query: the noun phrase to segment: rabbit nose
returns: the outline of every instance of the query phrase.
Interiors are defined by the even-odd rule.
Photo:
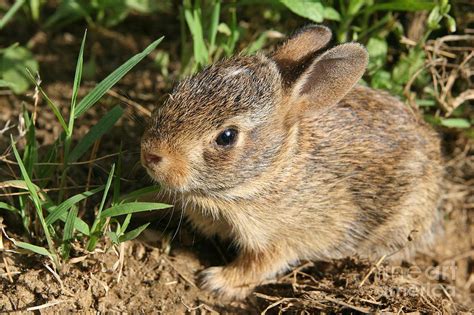
[[[144,156],[145,163],[150,165],[155,164],[159,164],[162,160],[163,159],[161,156],[151,153],[145,153]]]

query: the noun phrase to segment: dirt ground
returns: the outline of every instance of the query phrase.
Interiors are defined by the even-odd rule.
[[[193,314],[216,313],[313,313],[319,311],[342,313],[363,313],[381,311],[404,313],[414,312],[429,313],[433,312],[452,313],[474,311],[474,142],[458,134],[444,133],[447,165],[443,206],[445,220],[445,233],[431,252],[420,253],[415,261],[396,266],[389,266],[383,261],[369,262],[353,257],[338,261],[322,262],[304,262],[276,280],[260,287],[246,301],[228,303],[200,290],[195,283],[196,273],[209,266],[223,264],[232,258],[232,250],[214,240],[203,240],[186,225],[180,225],[163,217],[153,218],[153,226],[137,240],[115,247],[103,243],[94,254],[86,254],[77,245],[71,263],[58,273],[53,270],[49,261],[15,251],[10,241],[2,235],[5,251],[0,252],[0,313],[33,310],[48,313],[79,311],[92,312],[189,313]],[[124,175],[130,188],[148,184],[137,180],[145,175],[138,165],[138,146],[143,116],[130,105],[130,100],[150,109],[163,98],[175,79],[173,73],[166,81],[154,66],[151,57],[141,63],[114,88],[115,94],[106,96],[99,106],[85,115],[77,122],[79,139],[112,105],[121,104],[129,112],[112,131],[103,137],[98,153],[98,157],[115,152],[121,140],[126,151],[126,162],[136,166]],[[62,32],[37,32],[29,44],[40,63],[41,84],[49,96],[63,106],[64,111],[70,98],[75,65],[83,29],[77,26]],[[89,30],[85,60],[94,55],[97,73],[94,81],[102,78],[157,37],[164,35],[168,38],[158,48],[176,53],[173,29],[166,27],[166,21],[158,21],[162,29],[158,32],[132,19],[129,27],[116,30]],[[21,104],[33,109],[32,95],[14,95],[6,91],[0,91],[0,130],[8,120],[17,125]],[[41,103],[38,119],[38,142],[44,146],[50,145],[60,131],[52,113]],[[2,36],[15,38],[22,43],[28,39],[30,30],[10,26]],[[111,160],[97,162],[93,176],[99,182],[104,179]],[[16,236],[15,222],[4,216],[0,225],[9,236]],[[0,136],[0,153],[7,147],[9,136]],[[81,96],[92,86],[92,81],[85,81]],[[0,178],[5,175],[4,164],[0,164]],[[85,176],[86,170],[78,170],[78,176]],[[171,74],[178,66],[172,65]]]

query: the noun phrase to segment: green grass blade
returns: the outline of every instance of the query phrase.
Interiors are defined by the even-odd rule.
[[[113,217],[127,214],[147,211],[165,209],[173,206],[165,204],[160,203],[140,202],[135,202],[133,203],[128,203],[116,205],[105,210],[101,214],[101,218]]]
[[[65,224],[63,237],[63,241],[66,242],[70,241],[72,239],[74,230],[74,223],[76,216],[77,218],[78,210],[77,206],[73,206],[69,212],[68,213]]]
[[[2,18],[1,20],[0,18],[0,31],[9,21],[16,13],[21,7],[24,4],[25,0],[17,0]]]
[[[74,227],[74,223],[78,213],[78,209],[77,206],[72,206],[72,207],[67,216],[64,229],[63,236],[63,245],[62,250],[63,258],[66,259],[69,257],[70,250],[71,246],[71,242],[73,239]]]
[[[58,206],[54,208],[46,218],[46,224],[51,225],[63,216],[64,216],[69,209],[79,202],[87,198],[104,189],[104,185],[95,189],[81,193],[71,197],[64,201]]]
[[[44,256],[52,257],[51,253],[45,248],[31,244],[23,242],[14,241],[14,243],[16,246]]]
[[[46,103],[51,109],[61,125],[61,126],[67,134],[69,133],[69,129],[67,126],[63,116],[59,110],[58,106],[54,103],[44,91],[35,79],[35,78],[29,69],[25,69],[29,76],[31,78],[30,79],[44,98],[46,101]]]
[[[111,239],[112,243],[118,245],[119,243],[119,237],[118,239],[117,233],[116,233],[112,231],[111,231],[107,233],[108,237]]]
[[[105,221],[101,215],[104,207],[113,178],[114,178],[115,164],[113,164],[106,183],[104,192],[98,211],[97,217],[96,217],[92,226],[90,234],[90,238],[87,245],[87,251],[93,251],[97,243],[99,237],[102,233],[102,228],[105,223]]]
[[[43,226],[47,233],[48,229],[47,226],[44,224],[45,222],[43,216],[43,212],[41,206],[41,201],[38,195],[37,188],[33,183],[30,178],[16,147],[16,143],[11,138],[12,144],[13,152],[20,168],[21,174],[30,194],[39,216],[43,218],[42,222]]]
[[[45,99],[47,103],[47,104],[51,109],[66,133],[68,134],[69,130],[67,125],[64,119],[57,106],[47,95],[35,79],[33,75],[30,71],[31,70],[27,69],[27,72],[33,84],[34,84],[41,94]]]
[[[85,222],[81,219],[77,217],[76,217],[74,221],[74,229],[78,231],[84,235],[88,236],[90,235],[90,231],[89,227],[86,222]],[[67,217],[65,213],[60,219],[61,221],[66,222]]]
[[[239,28],[238,26],[238,22],[236,10],[234,7],[231,11],[231,20],[230,24],[231,34],[228,39],[227,44],[225,49],[227,54],[230,55],[234,52],[236,44],[238,41],[240,34]]]
[[[120,200],[122,202],[133,202],[138,201],[140,197],[151,193],[155,193],[159,192],[160,188],[160,186],[151,186],[142,188],[131,192],[121,197]]]
[[[23,160],[27,171],[30,176],[33,176],[33,172],[34,166],[37,161],[37,156],[38,152],[36,143],[36,139],[35,126],[33,121],[25,108],[23,114],[23,115],[27,129],[26,139],[27,141],[23,155]]]
[[[126,74],[139,62],[155,49],[159,43],[164,39],[162,37],[155,41],[146,48],[142,52],[137,54],[131,58],[114,71],[102,81],[89,93],[85,96],[77,106],[75,114],[75,118],[79,117],[82,114],[91,107],[113,86]]]
[[[123,235],[119,237],[119,241],[120,243],[134,239],[140,235],[149,225],[151,223],[147,223],[143,225],[131,231],[130,231]]]
[[[61,125],[66,133],[69,133],[69,130],[63,117],[58,108],[55,104],[47,95],[42,88],[37,85],[37,87],[42,95],[45,99],[47,103],[47,104],[51,109]]]
[[[13,212],[20,213],[20,210],[4,202],[0,202],[0,209],[8,210],[9,211]]]
[[[71,101],[71,108],[68,127],[70,132],[69,136],[71,136],[74,128],[75,112],[77,96],[79,90],[82,77],[83,61],[84,48],[87,34],[87,30],[86,30],[83,37],[78,58],[76,66],[75,76],[74,79],[72,96]]]
[[[70,154],[68,159],[68,163],[74,162],[81,158],[83,154],[87,152],[87,151],[94,143],[97,140],[110,130],[113,126],[123,114],[123,110],[120,106],[116,106],[104,116],[100,119],[98,123],[93,126],[90,130],[74,148]]]
[[[115,168],[115,164],[113,164],[106,183],[104,192],[103,197],[101,201],[101,203],[99,207],[98,212],[97,218],[99,218],[100,219],[102,211],[104,207],[111,184],[114,177]]]
[[[245,48],[243,53],[246,55],[252,55],[256,53],[258,51],[262,49],[268,39],[268,32],[262,32],[257,39],[251,43],[250,44],[247,48]]]
[[[451,128],[470,128],[471,126],[470,122],[466,119],[462,118],[447,118],[441,120],[441,125]]]
[[[221,4],[220,0],[216,0],[218,1],[213,4],[213,9],[211,19],[211,23],[209,29],[209,37],[210,51],[213,51],[215,46],[216,39],[219,22],[220,12],[221,8]]]
[[[197,63],[202,66],[207,64],[208,52],[204,41],[203,32],[200,16],[197,10],[185,9],[185,18],[191,33],[193,40],[193,47],[194,57]]]
[[[41,4],[40,1],[42,0],[30,0],[29,3],[30,8],[32,17],[35,22],[38,22],[40,15]]]
[[[133,214],[128,214],[122,224],[121,228],[119,229],[117,233],[119,234],[119,235],[124,233],[127,229],[131,219],[132,215]]]
[[[42,211],[41,201],[38,195],[38,193],[28,174],[17,150],[16,145],[12,136],[11,138],[12,148],[23,178],[28,188],[28,190],[33,201],[35,207],[37,211],[37,215],[39,219],[48,244],[49,250],[51,254],[56,265],[59,266],[59,263],[51,236]]]
[[[69,130],[63,117],[58,108],[55,104],[47,95],[41,87],[37,86],[40,92],[45,99],[47,103],[47,104],[51,109],[66,133],[69,133]]]
[[[13,89],[17,88],[17,85],[15,83],[6,81],[1,79],[0,80],[0,87],[5,87],[9,88],[13,90]],[[1,50],[0,52],[1,54]]]
[[[382,11],[414,11],[429,10],[433,9],[436,5],[436,1],[426,0],[398,0],[394,1],[390,1],[381,3],[377,3],[367,8],[369,12],[384,10]]]

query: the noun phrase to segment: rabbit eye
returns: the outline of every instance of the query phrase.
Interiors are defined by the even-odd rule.
[[[232,128],[228,128],[221,132],[216,139],[216,141],[217,145],[221,146],[226,147],[230,146],[234,144],[237,138],[238,131],[236,129]]]

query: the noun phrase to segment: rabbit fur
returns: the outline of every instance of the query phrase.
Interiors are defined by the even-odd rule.
[[[418,249],[430,246],[439,224],[438,207],[442,169],[439,139],[433,130],[402,102],[386,93],[356,84],[364,74],[369,56],[362,44],[348,43],[326,49],[332,35],[328,28],[314,25],[298,31],[270,55],[238,56],[220,61],[178,84],[165,103],[155,110],[141,142],[142,162],[150,176],[163,186],[159,201],[167,200],[183,210],[187,219],[199,231],[209,237],[216,235],[233,242],[238,248],[238,257],[226,266],[207,268],[200,274],[201,286],[231,300],[245,298],[255,286],[275,276],[301,260],[324,260],[341,258],[352,255],[374,258],[395,253],[400,257],[408,258]],[[234,144],[222,147],[216,144],[216,138],[228,128],[238,131]]]

